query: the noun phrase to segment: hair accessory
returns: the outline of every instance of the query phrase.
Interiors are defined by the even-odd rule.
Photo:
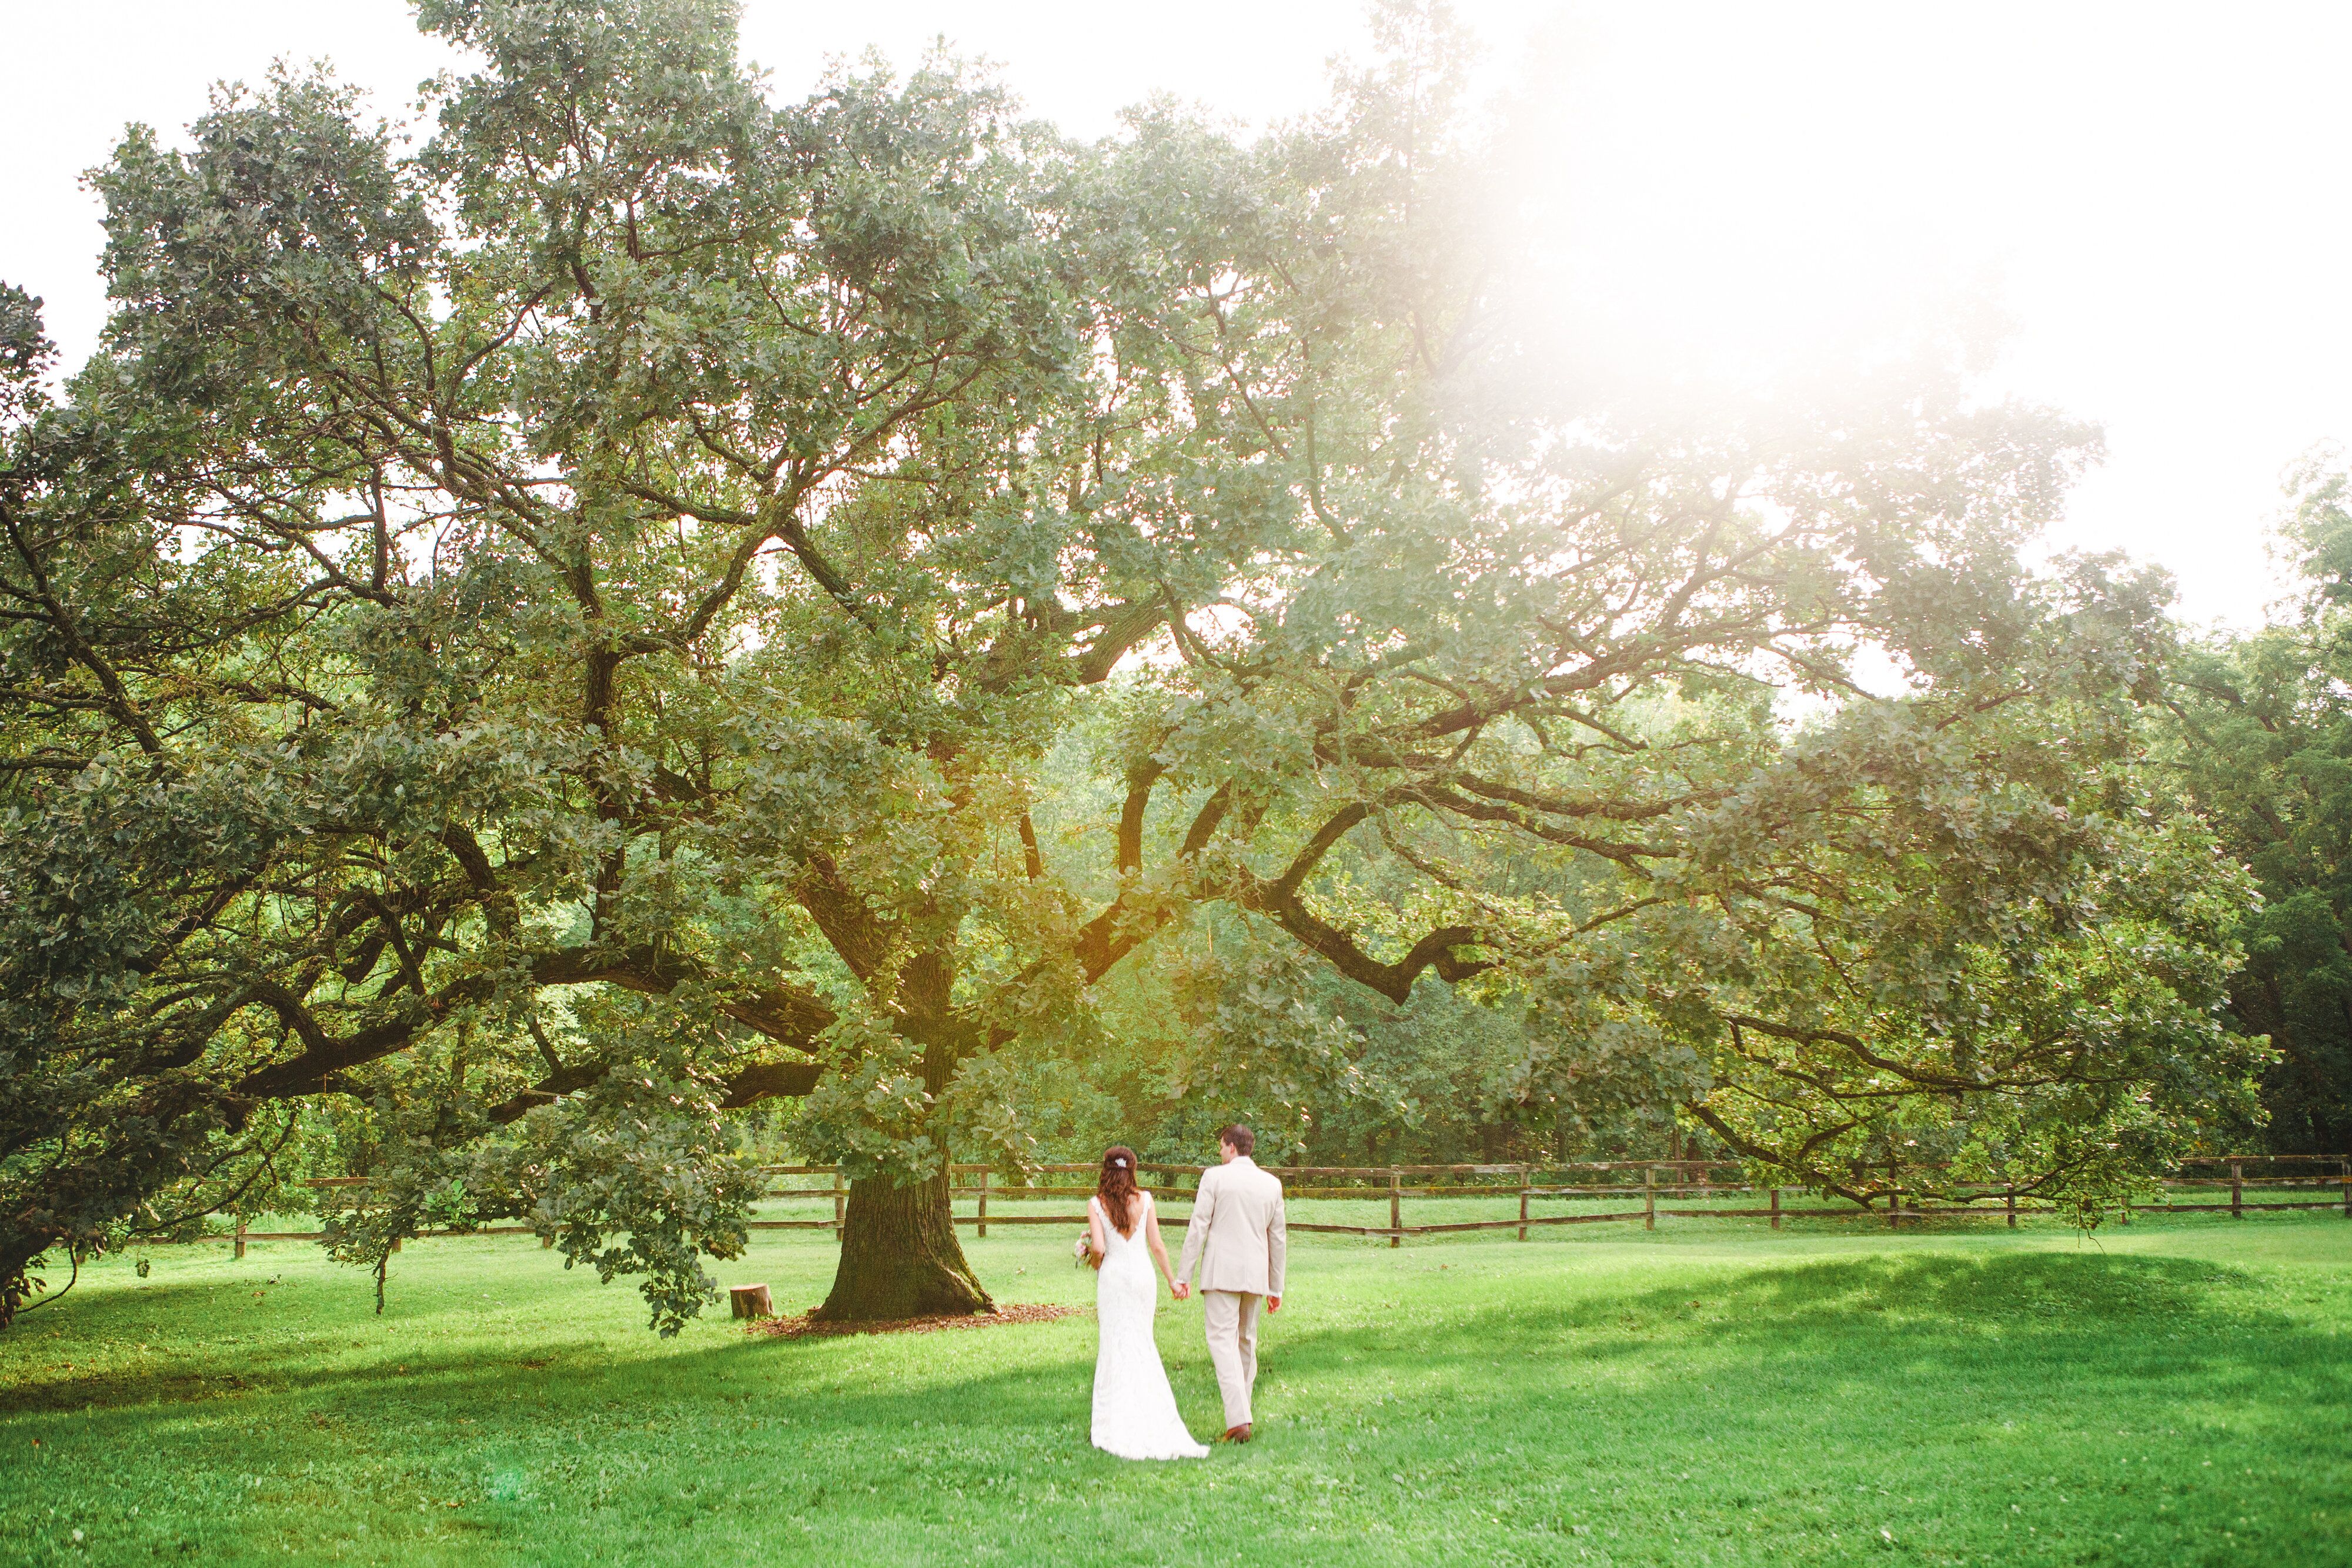
[[[1115,1167],[1123,1169],[1128,1168],[1129,1161],[1124,1157],[1117,1157],[1111,1162]]]

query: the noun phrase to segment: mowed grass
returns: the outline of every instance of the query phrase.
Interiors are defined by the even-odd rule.
[[[1701,1219],[1406,1243],[1299,1238],[1289,1299],[1265,1335],[1258,1442],[1192,1464],[1124,1465],[1087,1447],[1092,1322],[796,1343],[751,1338],[719,1317],[665,1343],[646,1331],[634,1290],[567,1271],[525,1237],[429,1240],[399,1256],[381,1320],[365,1280],[300,1243],[156,1249],[151,1279],[111,1258],[0,1339],[0,1560],[37,1563],[331,1561],[397,1564],[1320,1564],[1993,1563],[2301,1565],[2352,1563],[2352,1222],[2326,1214],[2244,1220],[2176,1217],[2085,1239],[2055,1227],[1906,1234]],[[1006,1301],[1090,1301],[1063,1228],[1036,1227],[970,1244],[990,1287]],[[785,1311],[820,1298],[835,1257],[822,1233],[765,1233],[726,1281],[766,1280]],[[1194,1304],[1161,1304],[1161,1340],[1188,1422],[1204,1437],[1221,1426]]]

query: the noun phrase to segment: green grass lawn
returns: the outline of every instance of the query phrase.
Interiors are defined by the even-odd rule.
[[[150,1279],[113,1258],[0,1339],[0,1558],[11,1563],[772,1563],[1247,1564],[1989,1563],[2352,1564],[2352,1222],[2323,1214],[2243,1221],[2177,1216],[2085,1240],[2054,1227],[1916,1234],[1696,1220],[1586,1228],[1386,1245],[1321,1237],[1295,1242],[1291,1298],[1266,1333],[1258,1442],[1191,1465],[1124,1465],[1087,1446],[1092,1321],[911,1336],[757,1341],[719,1318],[665,1343],[644,1330],[635,1291],[569,1272],[526,1238],[433,1239],[404,1250],[379,1320],[365,1280],[302,1243],[154,1249]],[[1061,1228],[999,1229],[971,1252],[1004,1301],[1090,1301]],[[769,1281],[783,1311],[812,1305],[831,1276],[834,1246],[823,1233],[767,1232],[725,1281]],[[1203,1437],[1220,1427],[1196,1305],[1162,1304],[1161,1339],[1188,1421]]]

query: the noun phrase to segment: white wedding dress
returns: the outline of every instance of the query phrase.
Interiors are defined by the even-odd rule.
[[[1099,1199],[1089,1199],[1090,1210],[1100,1218],[1107,1250],[1097,1276],[1098,1353],[1093,1389],[1091,1439],[1094,1446],[1122,1458],[1139,1460],[1207,1457],[1210,1448],[1194,1441],[1181,1420],[1154,1337],[1158,1279],[1147,1251],[1145,1227],[1154,1223],[1150,1195],[1145,1193],[1133,1236],[1124,1238],[1103,1212]]]

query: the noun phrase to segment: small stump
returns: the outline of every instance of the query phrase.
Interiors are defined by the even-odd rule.
[[[769,1318],[774,1315],[769,1286],[763,1283],[732,1287],[730,1291],[731,1313],[734,1318],[754,1320]]]

